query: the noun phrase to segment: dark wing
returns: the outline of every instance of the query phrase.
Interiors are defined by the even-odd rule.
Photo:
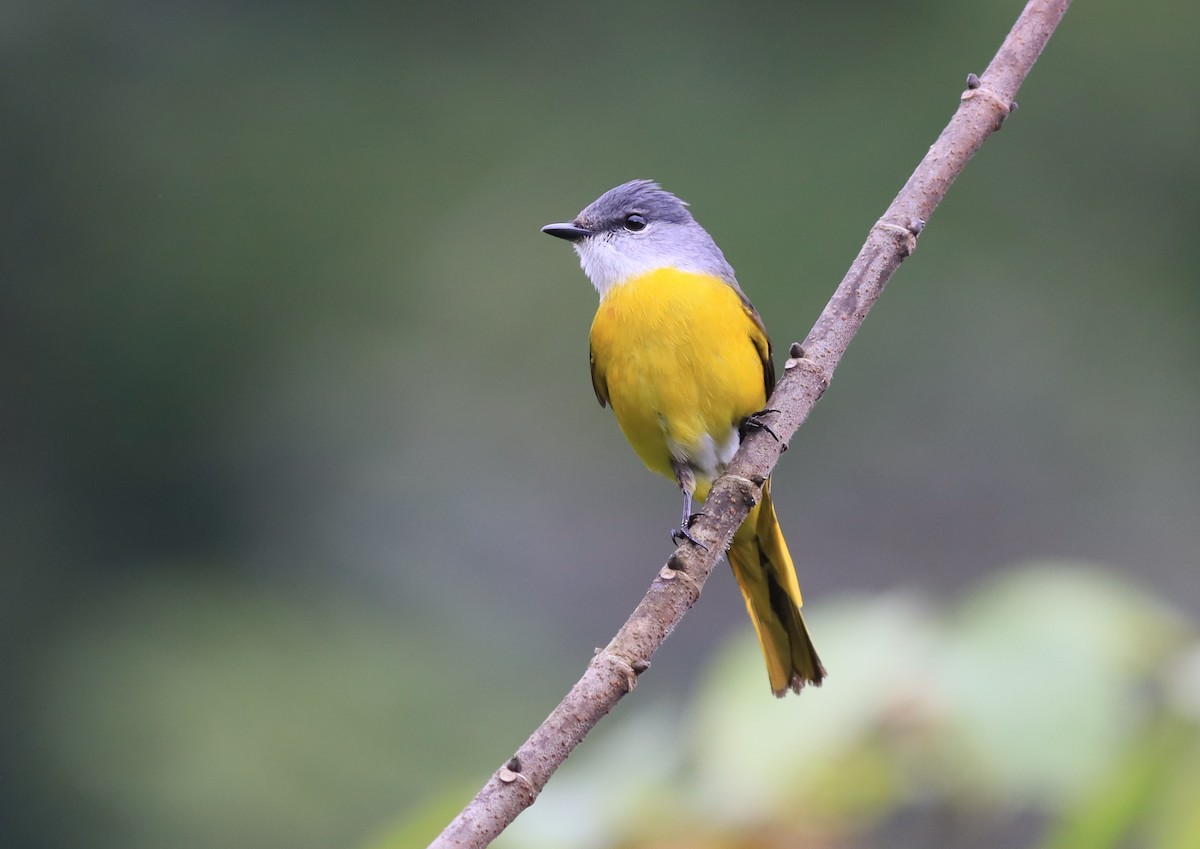
[[[598,371],[594,352],[589,346],[589,360],[591,377],[592,383],[596,397],[602,407],[606,407],[609,399],[607,385],[605,376]]]
[[[768,400],[775,386],[775,373],[773,364],[771,343],[759,314],[743,294],[742,299],[744,311],[754,324],[749,337],[757,349],[763,368],[765,396]]]

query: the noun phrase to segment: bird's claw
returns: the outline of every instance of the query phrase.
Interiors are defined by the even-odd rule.
[[[686,540],[694,545],[707,552],[709,548],[694,537],[689,531],[687,526],[681,526],[672,530],[671,535],[673,542],[677,545]],[[688,525],[695,519],[702,514],[696,513],[689,518]]]
[[[772,436],[777,443],[781,441],[775,432],[762,418],[768,414],[780,412],[779,410],[771,408],[766,408],[749,415],[743,420],[739,428],[740,436],[744,439],[749,429],[763,430]]]

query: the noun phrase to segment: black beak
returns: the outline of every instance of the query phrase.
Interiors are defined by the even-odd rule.
[[[541,232],[572,242],[577,242],[591,235],[592,231],[573,223],[556,223],[546,225],[541,228]]]

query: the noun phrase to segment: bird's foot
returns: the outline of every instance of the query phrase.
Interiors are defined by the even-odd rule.
[[[685,539],[705,551],[708,551],[707,546],[702,543],[691,534],[689,528],[703,513],[699,512],[690,515],[685,522],[671,532],[672,541],[678,545]]]
[[[772,408],[766,408],[751,414],[744,419],[739,427],[739,436],[744,439],[751,429],[762,430],[768,433],[778,442],[781,442],[775,431],[763,420],[766,415],[779,412],[779,410]]]

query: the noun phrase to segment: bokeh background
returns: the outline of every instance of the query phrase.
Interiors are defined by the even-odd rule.
[[[0,257],[0,659],[0,844],[17,848],[422,846],[540,721],[636,602],[668,553],[677,492],[642,469],[589,388],[585,339],[596,299],[567,246],[538,234],[622,180],[650,176],[682,196],[726,251],[781,350],[806,332],[867,233],[952,112],[968,71],[981,72],[1021,8],[1016,0],[814,3],[396,3],[15,0],[0,8]],[[723,568],[639,685],[517,824],[504,846],[1104,846],[1136,834],[1144,846],[1200,846],[1200,827],[1187,788],[1200,783],[1200,674],[1194,625],[1200,610],[1200,398],[1197,381],[1200,5],[1077,2],[1019,95],[1020,108],[970,165],[885,293],[778,472],[775,499],[800,568],[814,632],[832,674],[825,689],[773,701],[735,586]]]

